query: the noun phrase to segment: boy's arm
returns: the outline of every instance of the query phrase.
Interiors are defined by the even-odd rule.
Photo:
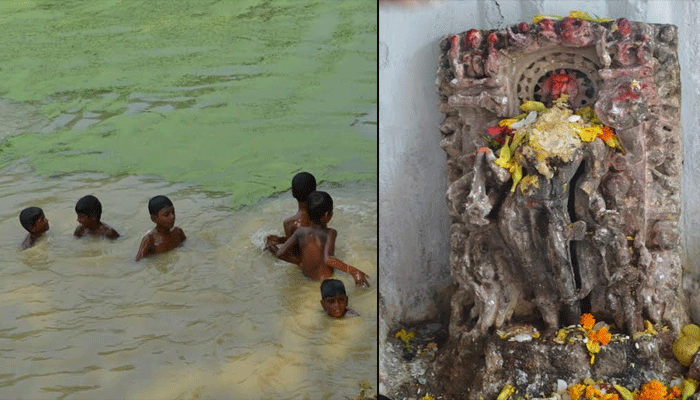
[[[343,271],[352,275],[357,286],[369,287],[368,279],[368,275],[358,269],[347,264],[334,256],[334,248],[337,232],[335,229],[329,228],[328,236],[326,240],[324,251],[324,262],[331,267]]]
[[[153,239],[149,231],[144,237],[141,242],[140,247],[136,256],[135,261],[139,261],[139,260],[153,252]]]
[[[22,250],[26,250],[27,248],[31,247],[33,243],[32,238],[30,233],[25,239],[22,244]]]
[[[298,255],[291,254],[293,247],[298,241],[298,236],[297,231],[293,234],[279,247],[275,244],[269,246],[269,250],[275,254],[277,258],[281,259],[281,260],[296,264],[300,264],[302,258]]]
[[[276,254],[277,247],[275,246],[285,242],[287,238],[286,237],[282,237],[275,235],[268,235],[265,240],[265,249],[269,251],[273,254]]]
[[[77,237],[82,237],[84,233],[84,228],[82,225],[78,225],[75,230],[74,232],[74,236]]]
[[[294,231],[296,218],[293,216],[288,218],[283,221],[283,228],[285,236],[282,238],[282,242],[291,237]]]

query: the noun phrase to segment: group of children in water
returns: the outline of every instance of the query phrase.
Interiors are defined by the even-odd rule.
[[[333,204],[331,196],[325,192],[316,190],[316,181],[313,175],[307,172],[302,172],[295,175],[292,181],[292,195],[298,202],[298,212],[283,221],[284,236],[268,235],[265,242],[265,248],[279,259],[299,265],[304,275],[315,281],[321,281],[322,308],[332,317],[339,318],[345,316],[357,315],[347,307],[348,299],[342,281],[331,278],[334,268],[346,272],[352,276],[357,286],[369,287],[368,275],[333,256],[337,231],[327,226],[333,215]],[[179,246],[186,238],[183,230],[175,225],[175,210],[172,202],[165,196],[160,195],[149,199],[148,210],[155,227],[144,235],[135,258],[136,261],[149,256],[166,252]],[[87,235],[115,239],[120,236],[117,231],[100,220],[102,211],[101,203],[95,196],[87,195],[77,201],[75,208],[79,225],[73,235],[79,237]],[[28,207],[21,211],[19,218],[21,224],[29,233],[22,245],[22,249],[26,249],[34,245],[41,236],[49,230],[49,222],[40,207]]]

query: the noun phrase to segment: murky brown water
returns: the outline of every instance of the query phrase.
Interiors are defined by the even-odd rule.
[[[356,289],[350,276],[341,272],[335,275],[346,284],[351,306],[362,316],[340,320],[328,319],[320,308],[319,283],[307,280],[295,266],[276,260],[262,250],[263,237],[270,233],[282,233],[281,220],[296,211],[296,203],[289,193],[232,212],[228,197],[203,193],[183,184],[170,184],[156,178],[128,176],[120,178],[94,174],[76,174],[45,179],[39,177],[20,164],[5,169],[0,178],[0,302],[0,398],[45,399],[93,399],[102,398],[179,399],[202,398],[259,399],[274,398],[335,399],[360,395],[359,385],[366,381],[376,389],[377,349],[376,187],[355,186],[319,187],[334,196],[335,212],[330,225],[339,231],[335,255],[369,274],[371,289]],[[166,194],[174,201],[178,224],[189,237],[182,248],[137,263],[133,261],[142,235],[153,226],[145,206],[149,198],[157,194]],[[115,241],[73,238],[72,233],[77,224],[74,206],[78,198],[92,192],[103,204],[102,220],[116,228],[123,236]],[[30,205],[42,206],[51,226],[47,236],[31,249],[20,251],[19,246],[26,234],[18,222],[19,210]]]

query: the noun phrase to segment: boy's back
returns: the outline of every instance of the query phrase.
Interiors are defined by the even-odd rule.
[[[329,235],[333,235],[334,239],[337,234],[334,229],[325,227],[325,228],[318,225],[313,226],[299,227],[294,234],[297,238],[300,251],[300,266],[304,275],[315,280],[322,280],[328,278],[333,275],[333,269],[325,263],[325,249],[327,245],[330,245],[329,240]]]
[[[320,280],[330,277],[333,273],[333,269],[338,269],[352,275],[357,286],[369,286],[368,277],[365,273],[345,263],[334,256],[334,250],[337,231],[326,226],[333,216],[333,206],[331,196],[324,192],[313,192],[309,197],[309,204],[308,215],[312,225],[299,227],[279,249],[276,245],[271,245],[270,249],[278,258],[285,259],[297,245],[300,253],[294,262],[301,267],[303,274],[314,280]]]

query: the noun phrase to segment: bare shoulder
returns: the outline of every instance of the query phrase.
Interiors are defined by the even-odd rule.
[[[150,230],[145,234],[144,235],[141,242],[141,247],[144,247],[144,245],[153,244],[155,240],[155,236],[156,234],[155,229],[151,229],[153,230]]]
[[[173,230],[173,234],[174,234],[182,241],[186,240],[186,237],[184,232],[182,228],[178,227],[174,227]]]
[[[120,234],[113,228],[109,227],[108,231],[106,235],[109,239],[115,239],[120,237]]]
[[[135,261],[138,261],[144,257],[150,255],[154,250],[154,245],[155,241],[154,236],[154,230],[150,230],[152,231],[147,232],[143,237],[136,256]]]

